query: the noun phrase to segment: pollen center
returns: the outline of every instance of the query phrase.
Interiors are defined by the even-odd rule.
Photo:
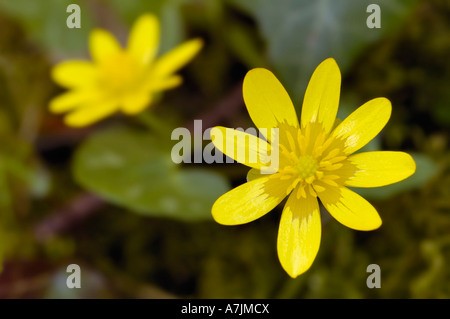
[[[306,179],[314,175],[318,167],[318,164],[316,160],[311,156],[305,155],[307,156],[303,156],[299,157],[298,162],[296,166],[296,168],[298,172],[298,176],[303,179]]]
[[[279,136],[280,162],[279,176],[281,180],[290,181],[290,185],[287,189],[286,193],[288,194],[295,189],[297,198],[309,196],[314,196],[323,191],[328,187],[338,187],[343,184],[345,172],[338,169],[342,168],[347,157],[344,152],[344,148],[340,140],[334,138],[324,131],[323,126],[319,123],[309,123],[303,128],[297,128],[285,124],[280,125],[282,133]]]
[[[142,68],[137,61],[136,61],[129,55],[124,52],[120,52],[104,60],[100,65],[100,85],[109,91],[119,94],[125,93],[135,87],[143,75]]]

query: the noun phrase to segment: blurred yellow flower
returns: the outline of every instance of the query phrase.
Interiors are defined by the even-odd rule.
[[[187,41],[171,51],[156,59],[159,43],[159,22],[156,16],[148,13],[138,18],[131,30],[126,48],[122,48],[114,36],[106,30],[96,29],[90,34],[89,45],[93,61],[77,60],[70,60],[56,65],[52,71],[52,76],[55,82],[71,90],[55,98],[50,103],[50,110],[55,113],[71,112],[64,118],[67,125],[78,127],[89,125],[118,111],[131,115],[139,113],[151,104],[155,93],[176,87],[182,82],[182,78],[174,73],[186,64],[198,53],[202,46],[202,42],[199,38]]]
[[[282,212],[277,242],[277,250],[281,265],[290,276],[294,278],[309,269],[318,252],[321,238],[321,222],[318,199],[335,219],[349,228],[366,231],[378,228],[382,223],[379,215],[373,206],[359,195],[346,187],[379,187],[400,181],[415,173],[416,165],[411,156],[403,152],[378,151],[353,154],[377,135],[386,124],[391,114],[391,103],[386,98],[376,98],[365,103],[341,122],[336,120],[340,95],[341,75],[335,60],[330,58],[321,63],[313,74],[304,97],[300,124],[291,100],[282,85],[270,71],[261,68],[252,70],[246,75],[243,85],[243,95],[250,117],[261,132],[276,128],[275,133],[265,135],[269,145],[268,149],[274,148],[275,136],[279,146],[279,170],[272,174],[264,174],[261,161],[250,163],[240,158],[241,163],[251,167],[248,176],[248,182],[221,196],[212,207],[212,215],[217,222],[226,225],[234,225],[250,222],[266,214],[290,194]],[[236,137],[235,130],[216,126],[211,132],[215,146],[236,160],[236,149],[245,148],[258,150],[257,144],[268,143],[250,134],[247,139],[238,139],[234,149],[224,149],[227,142],[216,140],[213,136]]]

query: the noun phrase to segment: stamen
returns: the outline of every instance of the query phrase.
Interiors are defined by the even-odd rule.
[[[280,144],[279,147],[280,145],[281,154],[283,155],[294,164],[297,160],[298,158],[295,154],[295,153],[289,151],[284,145]]]
[[[296,174],[297,172],[293,167],[289,166],[288,166],[286,167],[285,167],[281,170],[280,171],[281,173]]]
[[[318,157],[322,154],[323,150],[323,147],[320,145],[316,147],[313,150],[313,155],[316,159]]]
[[[332,170],[336,170],[342,167],[343,165],[342,163],[338,163],[336,164],[328,165],[324,167],[323,166],[323,170],[331,171]]]
[[[289,131],[287,131],[286,134],[291,151],[295,152],[296,149],[295,144],[293,137]]]
[[[280,149],[281,153],[289,153],[289,151],[283,144],[279,144]]]
[[[315,191],[318,192],[322,192],[326,190],[326,188],[322,186],[315,184],[313,186]]]
[[[302,153],[301,140],[303,136],[302,137],[301,131],[299,128],[297,131],[297,143],[299,147],[300,156],[301,154],[302,156]]]
[[[292,175],[284,174],[280,176],[280,180],[287,180],[292,178],[294,176]]]
[[[332,143],[334,140],[335,139],[331,136],[324,142],[323,146],[322,144],[324,150],[328,148]]]
[[[330,160],[331,163],[336,163],[346,159],[348,157],[344,156],[337,156],[339,157],[335,157],[331,159]]]
[[[286,191],[286,195],[290,195],[289,194],[298,184],[301,180],[301,178],[296,178],[290,185],[287,189]]]
[[[336,182],[330,179],[327,179],[326,178],[322,179],[323,182],[331,186],[333,186],[337,187],[338,185]]]
[[[332,165],[333,164],[329,161],[324,161],[322,160],[319,165],[320,167],[324,167]]]
[[[316,138],[313,149],[315,151],[320,147],[321,149],[321,145],[323,145],[324,138],[324,134],[318,134],[320,135]]]
[[[314,187],[310,184],[309,186],[308,184],[308,190],[310,194],[314,197],[317,197],[317,195],[313,188]]]
[[[306,128],[304,137],[305,139],[305,148],[307,147],[307,143],[310,141],[311,131],[311,125],[307,125]]]
[[[307,184],[311,184],[315,179],[315,176],[313,175],[309,177],[305,179],[305,180]]]
[[[293,189],[295,187],[294,184],[291,184],[286,190],[286,195],[290,195],[289,194]]]
[[[340,178],[339,174],[330,172],[344,166],[343,160],[348,159],[334,137],[327,134],[322,130],[320,126],[315,126],[315,123],[309,123],[301,129],[290,127],[285,132],[284,143],[279,145],[280,153],[283,157],[282,166],[279,171],[281,180],[286,180],[289,184],[286,190],[286,196],[295,191],[296,199],[305,198],[309,196],[317,197],[319,193],[324,191],[329,187],[338,187]]]
[[[321,171],[316,171],[315,175],[316,174],[317,179],[321,179],[324,175],[325,174]]]
[[[334,149],[327,154],[322,160],[328,160],[335,157],[340,151],[338,148],[336,148]]]
[[[317,162],[313,157],[306,155],[307,156],[302,156],[298,158],[296,166],[297,172],[301,178],[306,179],[310,178],[311,177],[315,178],[314,175],[318,167]]]
[[[300,199],[301,197],[306,198],[306,193],[304,187],[304,185],[300,185],[297,191],[297,196],[296,194],[297,199]]]
[[[304,136],[302,135],[301,134],[300,129],[298,135],[299,135],[298,142],[300,155],[304,155],[306,152],[306,141]]]

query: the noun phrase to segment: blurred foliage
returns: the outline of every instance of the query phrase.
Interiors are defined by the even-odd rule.
[[[448,147],[450,116],[450,59],[450,3],[440,0],[320,1],[224,0],[78,0],[82,13],[82,29],[68,29],[65,25],[69,0],[0,0],[0,197],[0,258],[4,258],[0,282],[0,297],[75,298],[160,298],[183,297],[206,298],[450,298],[450,154]],[[342,99],[338,117],[343,118],[367,100],[381,96],[390,98],[394,112],[385,130],[363,150],[404,150],[413,154],[417,164],[417,174],[403,182],[383,188],[356,190],[372,201],[383,219],[382,228],[372,232],[357,232],[344,227],[323,211],[323,237],[318,256],[310,270],[295,280],[288,277],[279,264],[276,251],[276,239],[281,206],[259,220],[247,225],[226,228],[213,222],[209,213],[213,201],[231,185],[244,183],[247,169],[239,164],[216,165],[194,164],[175,165],[170,160],[170,150],[177,141],[171,141],[168,132],[179,126],[191,127],[194,119],[203,118],[203,129],[213,126],[248,127],[252,125],[241,99],[234,95],[247,71],[254,67],[268,67],[280,78],[298,106],[311,73],[320,61],[329,56],[335,57],[343,72]],[[62,90],[49,80],[50,66],[68,57],[86,58],[89,32],[95,27],[107,28],[125,42],[130,24],[141,14],[149,11],[158,14],[161,20],[161,54],[186,39],[198,36],[205,39],[205,47],[197,59],[183,70],[184,85],[163,95],[157,105],[141,117],[129,118],[119,115],[90,128],[76,130],[65,127],[60,118],[47,112],[48,101]],[[81,264],[84,289],[71,291],[65,288],[66,266],[73,263]],[[381,6],[382,29],[368,29],[366,6],[376,2]],[[381,289],[368,289],[366,267],[373,263],[381,266]]]
[[[45,49],[49,52],[59,55],[63,52],[69,53],[71,55],[76,55],[84,52],[87,43],[86,40],[89,30],[92,26],[92,19],[88,10],[84,10],[82,18],[83,27],[76,32],[66,27],[66,21],[68,14],[66,14],[66,9],[68,5],[75,2],[68,0],[48,0],[37,2],[32,2],[25,0],[12,1],[4,0],[0,0],[0,7],[4,13],[18,20],[31,39],[39,43]],[[83,1],[86,5],[89,1]]]
[[[80,184],[114,203],[120,204],[134,211],[147,215],[176,218],[182,220],[212,220],[210,210],[215,200],[229,189],[228,182],[222,176],[204,169],[181,169],[173,163],[170,154],[170,149],[161,144],[159,140],[145,132],[141,132],[124,128],[116,128],[91,137],[79,148],[74,158],[74,177]]]
[[[301,0],[297,1],[277,1],[263,0],[241,1],[237,0],[232,2],[254,16],[266,41],[269,59],[273,65],[280,73],[282,81],[292,93],[295,101],[301,101],[311,74],[319,63],[331,56],[335,59],[344,73],[351,66],[354,59],[368,46],[387,34],[392,34],[400,26],[416,0],[386,0],[376,1],[382,11],[382,29],[369,29],[366,25],[366,20],[369,15],[366,10],[369,5],[375,2],[370,0],[356,1],[349,0],[333,1],[322,0],[318,1]]]

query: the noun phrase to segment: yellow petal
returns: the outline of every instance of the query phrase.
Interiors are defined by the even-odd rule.
[[[177,75],[172,75],[162,79],[158,79],[153,77],[148,80],[147,82],[147,86],[150,91],[154,92],[168,90],[178,86],[182,83],[182,77]]]
[[[348,158],[350,165],[354,165],[356,169],[355,173],[346,183],[347,186],[358,187],[376,187],[383,186],[398,182],[412,175],[416,169],[416,165],[413,159],[409,154],[402,152],[379,151],[377,152],[366,152],[353,155]]]
[[[51,74],[54,81],[60,85],[64,87],[70,88],[74,88],[90,86],[96,81],[97,77],[95,66],[91,62],[85,61],[81,61],[73,60],[71,61],[63,62],[53,67]]]
[[[204,43],[199,39],[194,39],[184,43],[172,50],[165,54],[154,62],[154,67],[152,71],[155,76],[161,77],[165,77],[172,74],[184,66],[195,57],[202,47]]]
[[[152,14],[145,14],[140,17],[134,24],[130,33],[127,50],[136,60],[143,63],[147,63],[151,61],[156,55],[159,43],[159,34],[160,30],[159,26],[159,22],[156,16]]]
[[[65,122],[68,126],[77,127],[82,127],[87,126],[96,122],[110,115],[118,110],[117,102],[110,100],[102,103],[92,104],[84,106],[81,108],[76,110],[69,114],[65,118]]]
[[[56,113],[61,113],[69,111],[78,107],[82,104],[86,104],[86,102],[91,101],[98,98],[99,94],[96,90],[74,90],[62,94],[52,99],[49,106],[51,112]]]
[[[285,181],[280,181],[278,177],[273,176],[261,178],[255,180],[241,185],[222,195],[214,204],[212,208],[212,215],[216,222],[225,225],[234,225],[248,223],[266,214],[274,208],[285,198],[288,185]]]
[[[340,139],[344,141],[344,150],[345,154],[350,154],[356,151],[365,145],[377,135],[387,123],[390,117],[392,108],[389,100],[385,98],[376,98],[367,102],[361,106],[340,123],[332,133],[335,138]]]
[[[341,74],[339,68],[334,59],[328,58],[317,67],[312,76],[306,90],[301,113],[301,122],[302,128],[305,128],[308,123],[321,123],[326,133],[331,131],[335,122],[336,117],[339,104],[341,80]]]
[[[334,187],[326,185],[324,191],[318,193],[319,198],[329,213],[338,221],[345,226],[356,230],[360,230],[364,231],[373,230],[381,226],[382,221],[378,213],[374,207],[362,197],[349,189],[344,187]]]
[[[321,237],[321,223],[319,207],[317,199],[312,196],[308,196],[297,199],[295,191],[289,198],[283,210],[280,222],[277,244],[278,257],[283,268],[290,276],[294,278],[308,270],[314,261],[319,249]]]
[[[298,121],[295,109],[289,96],[285,89],[272,72],[262,68],[257,68],[248,72],[243,83],[243,97],[250,116],[254,124],[260,129],[266,130],[263,134],[270,131],[267,130],[278,127],[280,123],[284,123],[294,127],[298,127]],[[272,136],[267,136],[272,134],[265,134],[268,141],[272,141]]]
[[[122,110],[125,114],[129,115],[133,115],[137,114],[141,112],[149,106],[152,99],[152,97],[149,93],[145,92],[141,92],[143,93],[136,94],[132,94],[126,97],[123,101]]]
[[[260,168],[269,165],[270,159],[269,153],[270,151],[270,145],[265,141],[252,134],[228,128],[218,126],[211,129],[211,139],[217,149],[238,162],[253,168]]]
[[[91,32],[89,40],[90,53],[94,61],[99,62],[103,61],[114,55],[115,55],[122,51],[122,49],[116,38],[109,32],[105,30],[100,29],[96,29]]]

